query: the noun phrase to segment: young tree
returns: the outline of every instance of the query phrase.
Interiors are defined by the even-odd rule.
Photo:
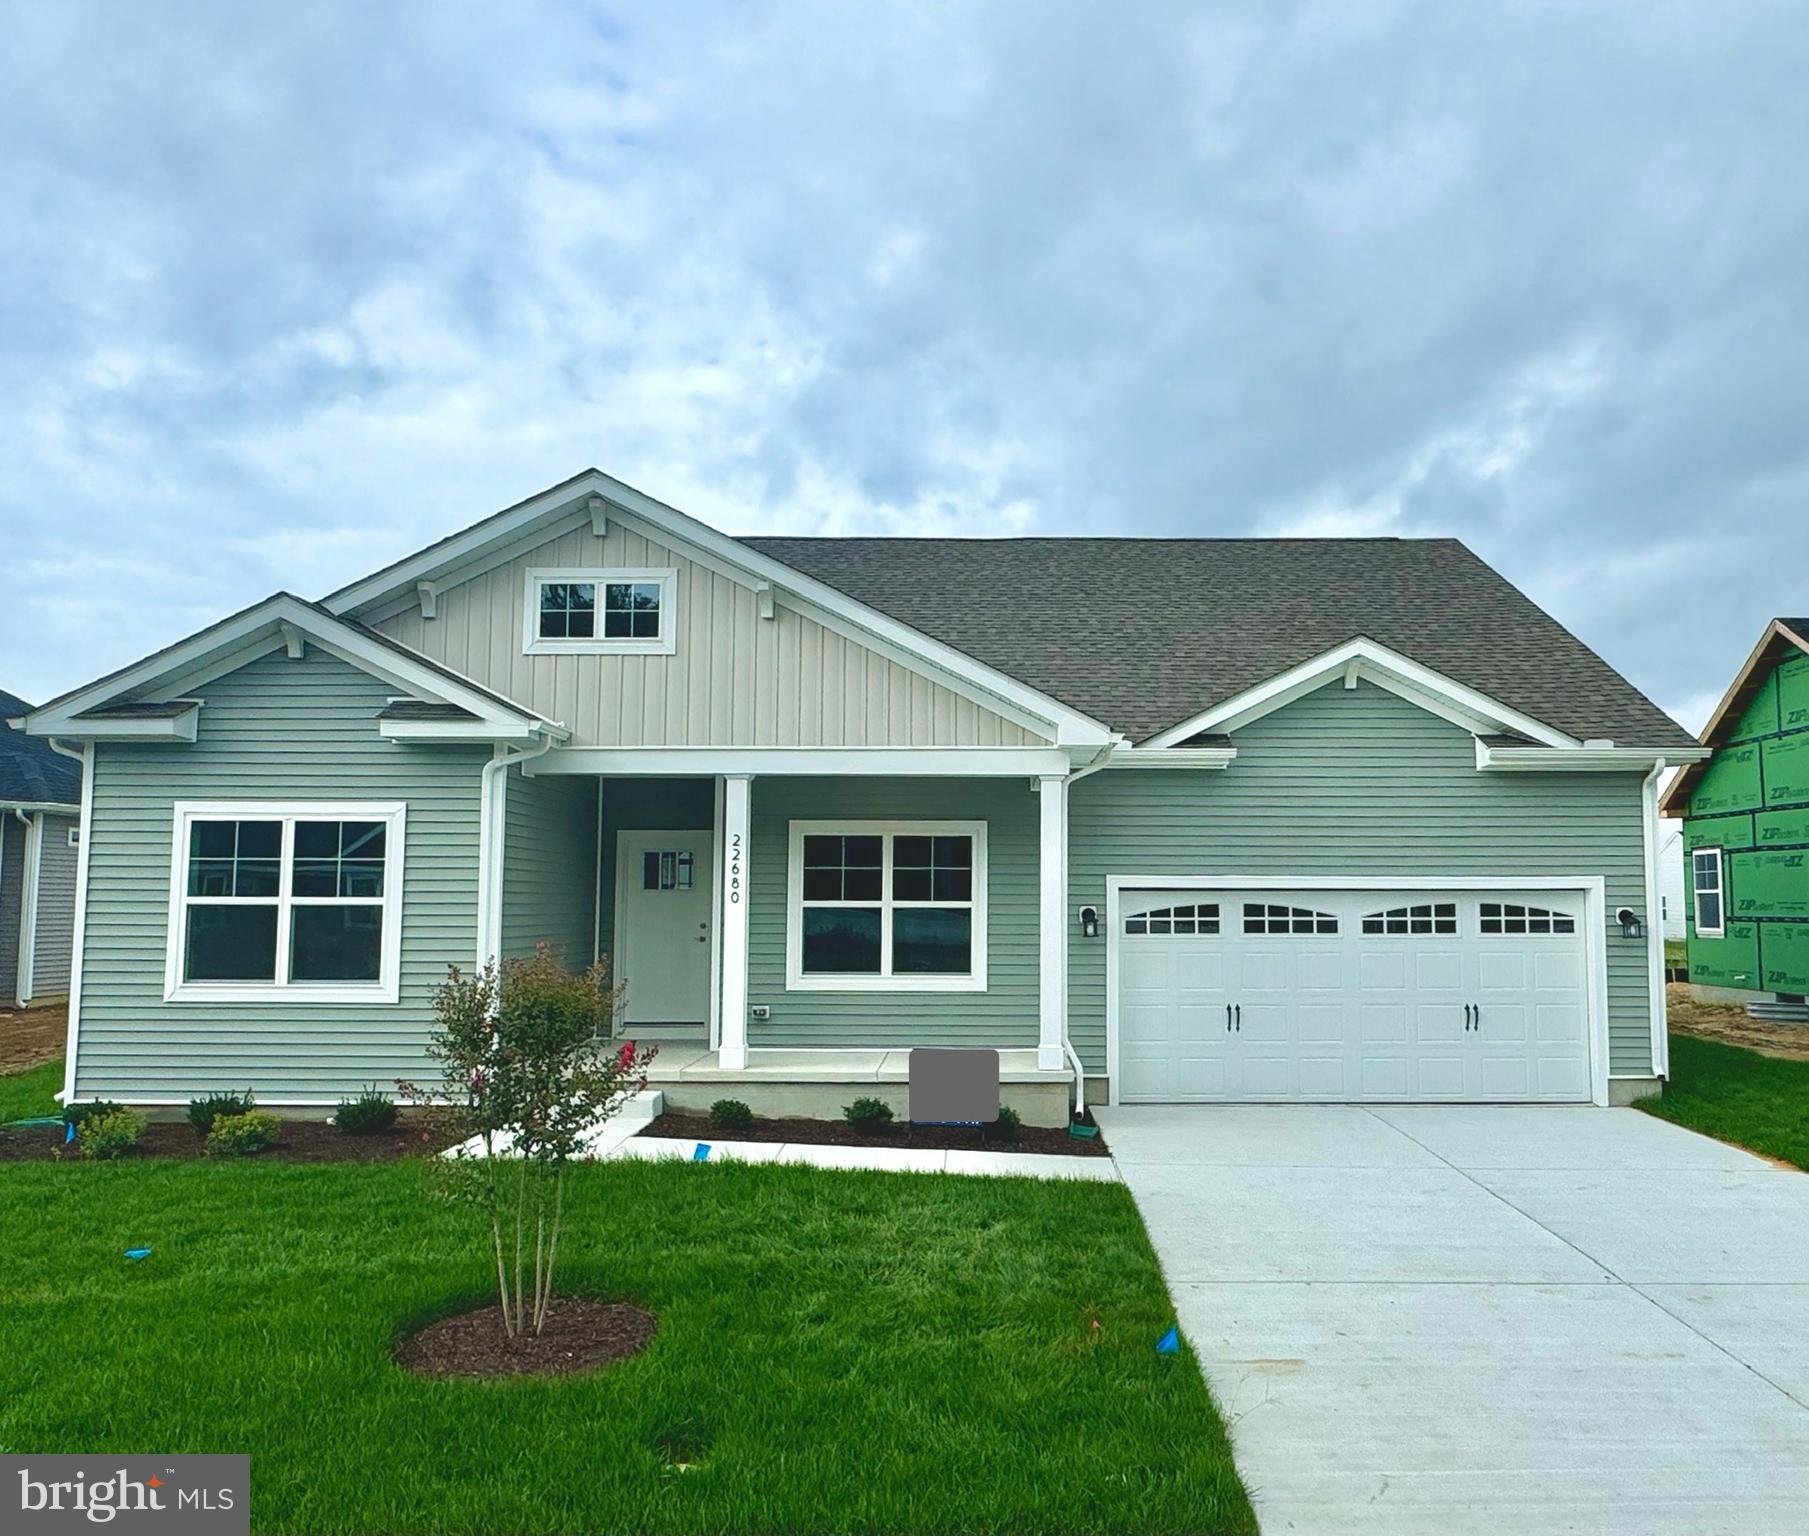
[[[548,1310],[563,1214],[565,1164],[584,1153],[593,1133],[632,1095],[644,1088],[654,1049],[606,1039],[619,999],[601,963],[580,974],[566,970],[542,943],[532,959],[511,959],[469,975],[453,968],[434,998],[438,1025],[427,1050],[442,1072],[436,1084],[398,1083],[399,1092],[429,1106],[441,1132],[457,1149],[434,1163],[445,1193],[477,1205],[488,1214],[505,1331],[512,1337],[543,1331]]]

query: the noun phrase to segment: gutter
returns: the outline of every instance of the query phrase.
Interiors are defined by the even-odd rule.
[[[1661,755],[1641,784],[1642,833],[1645,855],[1645,902],[1648,931],[1648,982],[1652,1035],[1652,1071],[1655,1076],[1669,1079],[1668,1027],[1668,996],[1665,988],[1663,923],[1659,915],[1661,904],[1658,859],[1660,841],[1657,783],[1669,764]]]
[[[552,732],[567,734],[562,724],[551,723],[549,727],[535,727],[541,739],[532,747],[514,751],[506,744],[499,744],[496,752],[480,771],[480,848],[476,960],[479,969],[497,957],[500,949],[501,897],[505,850],[504,827],[506,816],[506,769],[546,755],[557,742]]]
[[[1123,735],[1114,735],[1098,748],[1091,759],[1083,766],[1071,772],[1061,780],[1063,845],[1064,929],[1066,921],[1067,875],[1066,863],[1070,838],[1067,800],[1069,788],[1072,784],[1109,766],[1115,751],[1123,750],[1126,744]],[[1064,942],[1062,1030],[1061,1041],[1064,1054],[1072,1069],[1074,1077],[1074,1114],[1078,1119],[1086,1114],[1083,1066],[1068,1031],[1066,946]]]

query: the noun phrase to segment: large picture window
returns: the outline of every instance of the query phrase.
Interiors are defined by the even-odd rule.
[[[176,805],[166,998],[222,1001],[394,1001],[397,995],[404,811],[400,804],[243,802]]]
[[[523,606],[524,650],[529,654],[673,653],[675,649],[677,571],[670,569],[582,569],[536,568],[528,571]]]
[[[984,823],[792,822],[789,854],[788,987],[795,990],[984,990],[986,962],[986,831]]]

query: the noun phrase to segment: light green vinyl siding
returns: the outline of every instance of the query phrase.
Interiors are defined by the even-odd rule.
[[[757,778],[752,783],[749,877],[749,1004],[772,1006],[772,1020],[749,1022],[749,1044],[756,1047],[859,1046],[900,1048],[920,1045],[1034,1047],[1037,1041],[1038,923],[1037,901],[1038,801],[1027,779],[811,779]],[[985,992],[788,992],[786,988],[787,862],[790,821],[838,819],[856,820],[976,820],[988,823],[988,984]]]
[[[1606,883],[1611,1072],[1642,1075],[1651,1069],[1646,941],[1622,939],[1611,918],[1619,905],[1645,911],[1641,775],[1478,772],[1471,734],[1372,684],[1348,690],[1335,682],[1236,732],[1237,760],[1224,772],[1106,770],[1070,788],[1070,913],[1088,904],[1104,909],[1107,876],[1229,875],[1399,877],[1405,886],[1418,877],[1604,876]],[[1070,1034],[1089,1071],[1105,1070],[1105,937],[1089,942],[1070,930]]]
[[[394,744],[379,738],[375,717],[396,690],[311,647],[302,661],[268,656],[196,690],[204,700],[197,742],[97,745],[76,1089],[78,1097],[179,1101],[212,1089],[251,1088],[270,1099],[334,1099],[368,1084],[425,1074],[424,1044],[432,1024],[432,995],[451,963],[469,967],[475,950],[480,769],[489,752],[480,747]],[[174,801],[189,800],[403,800],[407,805],[400,999],[395,1005],[167,1003],[163,1000]]]
[[[501,950],[505,957],[529,956],[543,940],[564,964],[573,969],[587,968],[594,959],[597,805],[596,780],[586,777],[555,775],[533,777],[511,768],[506,789],[505,839]]]

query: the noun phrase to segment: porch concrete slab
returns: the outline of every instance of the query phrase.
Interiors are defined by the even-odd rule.
[[[1690,1328],[1751,1367],[1756,1372],[1809,1408],[1809,1281],[1782,1285],[1645,1284],[1638,1290]]]
[[[947,1172],[997,1176],[1020,1176],[1118,1182],[1120,1176],[1111,1158],[949,1149],[946,1154],[945,1168]]]
[[[1754,1171],[1772,1166],[1754,1155],[1631,1108],[1603,1109],[1591,1106],[1528,1106],[1502,1107],[1472,1106],[1376,1106],[1367,1114],[1402,1133],[1438,1159],[1462,1170],[1676,1170],[1690,1168]]]
[[[779,1052],[750,1052],[748,1066],[738,1069],[723,1069],[718,1052],[704,1052],[684,1065],[679,1074],[681,1081],[764,1082],[876,1082],[887,1052],[879,1050],[799,1050]]]
[[[1122,1164],[1151,1163],[1173,1168],[1187,1166],[1254,1166],[1344,1169],[1371,1168],[1443,1168],[1442,1159],[1361,1108],[1350,1106],[1175,1106],[1095,1107],[1094,1116],[1104,1129],[1114,1157]]]
[[[1289,1278],[1336,1282],[1421,1282],[1598,1283],[1608,1279],[1599,1265],[1506,1205],[1483,1195],[1467,1176],[1451,1168],[1394,1167],[1360,1168],[1162,1165],[1117,1158],[1118,1131],[1106,1129],[1123,1177],[1143,1212],[1165,1272],[1173,1284],[1207,1281],[1270,1282]]]
[[[1809,1277],[1809,1176],[1763,1164],[1757,1172],[1720,1172],[1688,1167],[1669,1171],[1480,1171],[1470,1175],[1482,1186],[1628,1283],[1794,1283]]]
[[[1809,1414],[1702,1337],[1623,1285],[1195,1284],[1175,1288],[1179,1319],[1231,1424],[1239,1469],[1252,1491],[1265,1530],[1381,1532],[1595,1532],[1800,1530],[1809,1495]]]
[[[691,1044],[661,1044],[647,1073],[649,1082],[677,1081],[687,1068],[696,1065],[705,1058],[715,1056],[705,1045]]]
[[[1036,1051],[1031,1049],[1005,1049],[999,1051],[1000,1080],[1004,1083],[1058,1083],[1065,1086],[1072,1084],[1072,1073],[1066,1070],[1048,1071],[1038,1068]],[[907,1083],[909,1079],[910,1049],[887,1051],[878,1074],[880,1081]]]

